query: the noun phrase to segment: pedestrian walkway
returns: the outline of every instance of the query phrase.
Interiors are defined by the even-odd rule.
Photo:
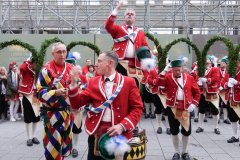
[[[214,134],[213,130],[213,126],[212,119],[208,119],[208,122],[203,124],[205,124],[203,133],[198,134],[194,131],[197,129],[197,123],[192,121],[193,126],[192,130],[192,134],[190,140],[189,148],[189,152],[193,159],[202,160],[210,160],[214,159],[219,160],[240,160],[240,150],[239,143],[232,144],[228,144],[226,141],[232,136],[232,132],[231,125],[228,125],[221,122],[220,127],[221,134],[219,135]],[[0,160],[44,160],[42,140],[40,145],[35,145],[32,147],[27,147],[26,144],[25,126],[23,121],[13,122],[5,121],[0,123]],[[142,118],[139,124],[140,128],[146,129],[147,133],[148,140],[147,147],[147,153],[146,160],[170,160],[174,152],[170,136],[166,134],[166,130],[163,126],[163,134],[156,134],[157,127],[155,119],[146,119]],[[87,152],[87,135],[84,130],[80,135],[80,140],[78,146],[79,154],[79,158],[75,158],[69,157],[65,159],[69,160],[77,159],[80,160],[86,160]],[[41,121],[38,125],[37,136],[41,141],[43,132],[43,126]]]

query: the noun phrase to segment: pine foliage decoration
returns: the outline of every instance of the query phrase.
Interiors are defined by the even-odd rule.
[[[93,44],[89,42],[81,41],[75,41],[71,42],[71,43],[67,45],[67,52],[68,52],[74,47],[77,45],[79,45],[86,46],[90,48],[98,55],[100,54],[100,50],[97,45]]]
[[[230,39],[227,38],[222,36],[215,36],[211,38],[207,41],[207,42],[202,51],[202,57],[201,61],[198,61],[202,63],[198,63],[198,67],[202,67],[200,68],[198,68],[198,75],[201,77],[203,77],[205,72],[206,59],[207,54],[211,46],[214,45],[215,42],[220,41],[222,42],[227,46],[228,50],[228,57],[229,61],[228,72],[232,78],[232,76],[235,76],[237,69],[237,64],[238,56],[235,51],[234,48],[233,44]]]
[[[0,50],[4,49],[4,48],[12,45],[16,45],[20,46],[25,49],[26,49],[32,53],[32,56],[35,57],[33,58],[37,60],[37,51],[34,46],[31,45],[27,43],[21,41],[17,39],[13,39],[15,40],[7,41],[0,43]]]

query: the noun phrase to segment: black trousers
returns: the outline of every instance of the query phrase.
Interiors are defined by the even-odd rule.
[[[31,122],[35,123],[40,121],[40,116],[35,116],[35,114],[33,110],[32,106],[28,99],[24,96],[23,97],[22,102],[23,106],[24,120],[25,123],[31,123]]]
[[[0,94],[0,119],[3,113],[4,114],[4,118],[7,118],[8,105],[6,100],[5,102],[5,95],[4,94]]]
[[[174,114],[171,109],[172,108],[168,107],[166,109],[168,117],[170,129],[170,131],[172,135],[178,135],[180,130],[179,128],[180,126],[180,122],[176,119],[175,118]],[[189,131],[187,131],[184,129],[185,128],[181,126],[181,131],[182,135],[187,136],[189,136],[191,133],[191,118],[189,118],[190,124]]]
[[[240,119],[236,113],[233,109],[234,108],[230,107],[229,101],[227,104],[227,109],[229,120],[232,122],[237,122],[239,119],[240,121]]]
[[[213,115],[217,115],[219,114],[219,110],[210,102],[206,101],[204,96],[205,95],[201,94],[199,105],[199,113],[204,114],[205,114],[208,109]]]
[[[92,135],[88,137],[88,158],[86,159],[91,160],[103,160],[105,159],[99,156],[95,156],[94,153],[94,147],[95,139],[94,135]]]
[[[73,126],[72,131],[74,134],[80,134],[82,131],[82,122],[80,128],[78,128],[73,122]]]
[[[156,106],[155,111],[156,114],[161,114],[163,112],[164,108],[164,107],[158,95],[156,94],[152,94],[152,97],[155,108]]]

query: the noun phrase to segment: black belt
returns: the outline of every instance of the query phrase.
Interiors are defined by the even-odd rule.
[[[43,109],[46,109],[44,110],[53,112],[64,111],[70,111],[70,107],[69,106],[65,107],[59,106],[61,107],[48,107],[43,105]]]

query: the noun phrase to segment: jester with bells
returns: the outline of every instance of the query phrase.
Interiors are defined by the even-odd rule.
[[[172,140],[175,152],[171,160],[176,160],[180,159],[179,142],[179,136],[178,138],[180,124],[181,125],[182,141],[182,152],[181,157],[185,160],[190,160],[190,156],[187,149],[189,141],[189,137],[191,133],[191,123],[190,114],[198,104],[200,99],[200,90],[197,83],[191,75],[184,73],[183,68],[183,59],[177,59],[168,64],[165,68],[160,74],[157,81],[155,82],[160,88],[164,88],[166,92],[166,102],[168,118],[170,127],[170,131],[172,135]],[[170,71],[172,66],[172,71]]]

